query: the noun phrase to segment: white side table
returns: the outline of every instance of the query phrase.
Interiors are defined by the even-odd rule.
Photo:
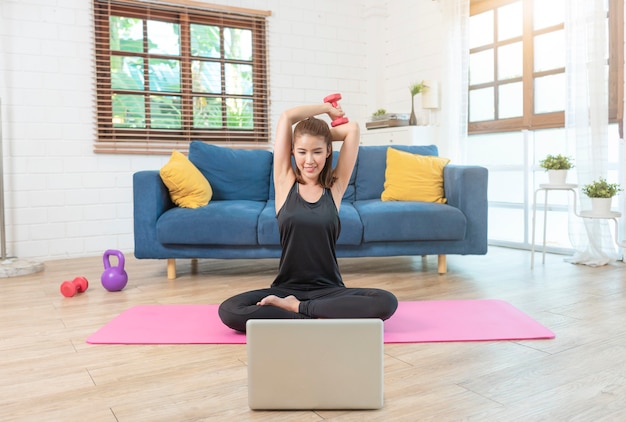
[[[620,248],[626,248],[626,241],[619,241],[618,219],[621,217],[621,213],[611,211],[606,213],[599,214],[589,210],[587,211],[582,211],[577,215],[582,218],[595,219],[602,219],[613,220],[614,225],[615,229],[615,241],[616,245]]]
[[[565,184],[561,185],[549,184],[540,184],[538,189],[534,193],[532,227],[531,256],[531,269],[535,268],[534,267],[535,243],[536,211],[537,203],[537,193],[540,191],[544,191],[544,208],[543,231],[542,254],[542,263],[545,263],[546,235],[547,211],[548,195],[549,191],[569,191],[573,193],[573,209],[576,214],[576,190],[577,184]]]

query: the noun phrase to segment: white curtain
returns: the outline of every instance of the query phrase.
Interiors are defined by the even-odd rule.
[[[469,36],[469,0],[441,0],[441,8],[444,28],[442,32],[448,38],[445,47],[445,59],[446,67],[442,76],[441,91],[441,135],[440,144],[442,148],[441,155],[449,158],[458,163],[465,162],[465,150],[467,143],[468,97]]]
[[[575,167],[579,186],[578,193],[581,210],[590,210],[590,200],[582,192],[581,187],[599,177],[607,178],[608,150],[608,104],[607,25],[605,0],[567,0],[566,5],[565,33],[566,37],[566,59],[567,101],[565,119],[568,142],[576,145]],[[570,221],[570,238],[576,252],[569,262],[594,266],[604,265],[619,258],[610,230],[609,220],[573,218]]]

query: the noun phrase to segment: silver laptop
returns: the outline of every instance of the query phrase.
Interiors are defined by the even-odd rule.
[[[247,326],[248,401],[250,409],[308,409],[380,409],[383,405],[384,358],[383,323],[380,319],[332,319],[286,320],[248,320]]]

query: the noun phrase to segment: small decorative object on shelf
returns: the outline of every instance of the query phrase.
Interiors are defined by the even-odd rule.
[[[417,120],[414,109],[414,96],[422,92],[426,86],[423,81],[422,81],[418,83],[414,83],[409,87],[412,98],[411,115],[410,113],[409,126],[413,126],[417,125]]]
[[[600,177],[599,179],[595,180],[590,183],[583,186],[582,191],[585,195],[592,199],[592,212],[595,214],[609,214],[611,207],[612,197],[622,190],[621,186],[616,183],[608,183],[605,178]]]
[[[381,109],[371,115],[371,121],[366,122],[366,129],[374,129],[394,127],[401,126],[408,126],[409,120],[409,115],[405,113],[406,114],[396,113],[387,113],[385,109]]]
[[[554,185],[562,185],[566,184],[567,175],[567,171],[574,167],[571,158],[560,154],[556,155],[548,155],[538,164],[548,172],[549,184]]]
[[[386,118],[387,114],[386,110],[383,108],[381,108],[372,113],[371,120],[374,121],[384,120]]]

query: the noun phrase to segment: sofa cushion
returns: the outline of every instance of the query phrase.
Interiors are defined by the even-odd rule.
[[[352,202],[342,201],[339,212],[339,214],[341,225],[341,231],[337,243],[339,245],[360,245],[363,237],[363,224],[359,215]]]
[[[188,208],[195,208],[206,205],[210,200],[212,196],[212,190],[210,184],[204,176],[183,154],[178,151],[174,150],[169,160],[160,170],[160,176],[163,182],[168,188],[172,201],[178,206]]]
[[[356,165],[355,165],[348,184],[346,191],[343,196],[343,200],[352,202],[355,198],[355,191],[356,169]],[[270,192],[269,190],[270,199],[275,199],[275,191],[273,173],[273,166],[270,177]],[[333,150],[333,168],[336,166],[338,157],[338,152]],[[292,157],[292,163],[295,167],[295,164]]]
[[[358,213],[351,202],[343,201],[340,208],[339,215],[341,227],[340,234],[337,243],[339,245],[358,245],[361,243],[363,228],[360,217]],[[258,228],[258,236],[259,244],[264,245],[280,245],[280,240],[276,215],[274,200],[269,200],[259,217]]]
[[[434,156],[425,156],[418,154],[414,154],[388,147],[384,187],[381,197],[382,201],[419,201],[445,203],[443,170],[450,160],[446,158]]]
[[[258,229],[257,237],[259,245],[280,245],[280,241],[275,208],[275,199],[269,199],[264,208],[259,216],[257,225]]]
[[[272,161],[272,152],[264,150],[254,150],[234,149],[207,144],[199,141],[192,141],[189,150],[189,160],[196,166],[209,182],[213,190],[213,200],[241,200],[266,201],[269,197],[269,184]]]
[[[178,208],[172,208],[161,215],[156,224],[157,238],[160,243],[167,244],[220,245],[257,245],[257,224],[258,218],[267,203],[261,201],[235,200],[218,201],[213,200],[206,206],[194,209]]]
[[[426,202],[410,202],[398,201],[384,202],[379,199],[356,201],[354,205],[363,223],[363,242],[394,241],[421,241],[444,240],[461,240],[465,238],[467,220],[465,216],[459,209],[445,204]]]
[[[355,184],[355,200],[380,199],[382,193],[384,189],[387,150],[388,146],[368,146],[366,147],[360,147],[357,163],[357,168]],[[435,145],[424,146],[408,145],[394,145],[392,148],[416,154],[428,156],[438,156],[438,150]]]

